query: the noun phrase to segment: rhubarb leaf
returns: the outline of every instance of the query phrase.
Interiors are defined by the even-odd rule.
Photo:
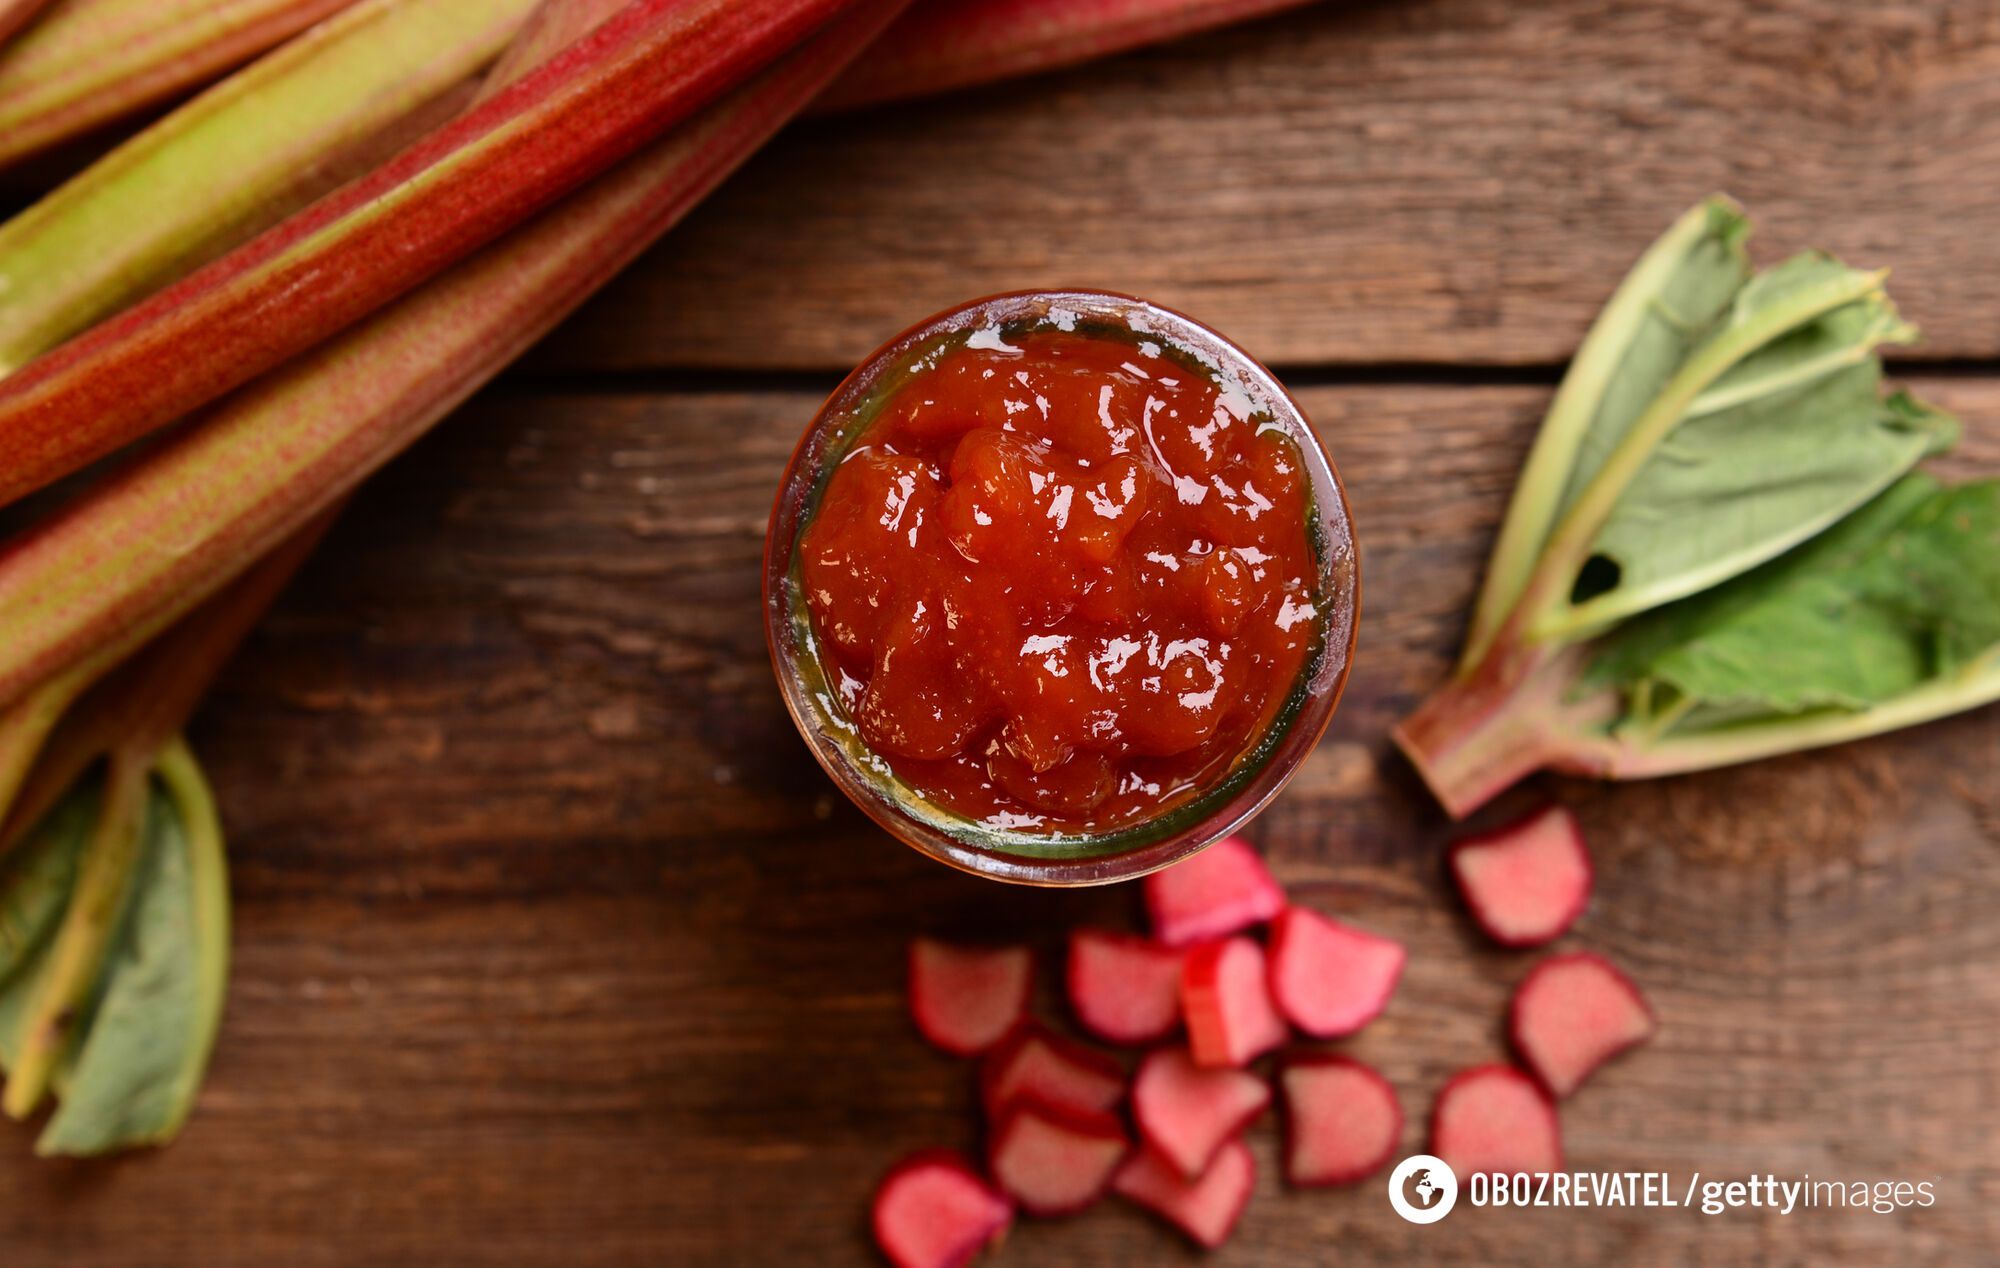
[[[1599,593],[1580,596],[1569,617],[1578,626],[1608,624],[1734,577],[1816,534],[1875,496],[1927,456],[1948,449],[1958,434],[1955,420],[1902,394],[1882,399],[1880,362],[1869,350],[1875,331],[1895,328],[1885,304],[1866,302],[1850,306],[1747,360],[1692,409],[1635,478],[1598,534],[1583,578],[1601,577]],[[1797,363],[1791,344],[1833,343],[1825,357]],[[1851,342],[1827,340],[1829,325],[1859,326]]]
[[[1722,723],[1738,725],[1759,715],[1789,715],[1824,709],[1859,710],[1883,704],[1927,684],[1978,667],[2000,648],[2000,483],[1992,480],[1942,489],[1927,477],[1911,476],[1824,537],[1724,586],[1637,620],[1613,634],[1591,667],[1589,681],[1620,686],[1631,703],[1634,724],[1656,727],[1666,719],[1680,732]]]
[[[59,923],[74,880],[78,859],[90,827],[95,794],[81,790],[65,799],[0,867],[0,1062],[7,1061],[16,1049],[11,1042],[17,996],[25,995],[20,986]]]
[[[1905,400],[1891,408],[1880,401],[1879,345],[1915,337],[1871,275],[1850,269],[1824,254],[1806,252],[1754,277],[1738,292],[1724,316],[1659,392],[1665,400],[1684,404],[1673,417],[1655,417],[1647,406],[1648,435],[1656,436],[1609,506],[1558,614],[1537,624],[1537,634],[1575,636],[1727,580],[1805,540],[1878,493],[1929,453],[1949,446],[1957,434],[1950,418]],[[1829,309],[1820,297],[1830,293],[1856,297]]]
[[[1626,277],[1586,336],[1550,407],[1512,497],[1475,611],[1462,662],[1468,668],[1482,657],[1524,589],[1553,526],[1727,308],[1751,275],[1743,244],[1750,227],[1740,208],[1728,199],[1715,196],[1686,213],[1647,252]]]
[[[1637,422],[1741,294],[1755,293],[1741,245],[1748,229],[1741,217],[1717,213],[1707,234],[1696,242],[1631,326],[1627,343],[1579,442],[1557,510],[1568,511]]]
[[[41,1155],[86,1155],[170,1139],[186,1120],[206,1066],[219,1017],[227,968],[228,908],[219,836],[185,820],[194,817],[167,792],[155,792],[149,810],[147,847],[118,939],[107,956],[101,987],[90,1011],[82,1039],[58,1081],[60,1103],[35,1146]],[[174,784],[171,755],[163,774]]]
[[[49,962],[48,949],[65,913],[95,817],[98,794],[96,787],[81,787],[63,800],[0,865],[0,1068],[11,1068],[22,1047],[22,1033]]]
[[[193,761],[178,743],[163,754],[148,802],[140,858],[103,965],[77,1026],[78,1039],[64,1054],[51,1080],[60,1100],[36,1145],[40,1154],[87,1155],[170,1139],[186,1119],[206,1065],[219,1016],[227,968],[228,922],[226,883],[220,841],[205,788],[187,791]],[[55,933],[72,898],[77,869],[96,815],[100,791],[94,787],[72,793],[25,844],[0,881],[0,1063],[12,1069],[51,961]]]

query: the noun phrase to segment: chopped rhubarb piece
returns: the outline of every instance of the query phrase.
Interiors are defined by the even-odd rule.
[[[1433,1111],[1430,1152],[1448,1163],[1462,1180],[1474,1173],[1534,1174],[1558,1171],[1561,1166],[1560,1131],[1556,1108],[1546,1091],[1530,1077],[1511,1066],[1495,1063],[1472,1068],[1453,1077],[1439,1093]]]
[[[985,1056],[981,1074],[981,1090],[989,1121],[997,1122],[1016,1099],[1027,1097],[1058,1107],[1092,1114],[1110,1111],[1124,1095],[1125,1070],[1109,1055],[1059,1036],[1032,1022],[1022,1026]]]
[[[989,1171],[1003,1191],[1015,1198],[1023,1210],[1036,1215],[1051,1216],[1075,1213],[1094,1203],[1108,1187],[1112,1175],[1129,1151],[1130,1141],[1115,1116],[1064,1109],[1025,1096],[1013,1102],[994,1132],[989,1150]]]
[[[1197,948],[1189,954],[1183,969],[1181,995],[1193,1059],[1202,1066],[1241,1066],[1283,1043],[1288,1036],[1287,1026],[1272,1002],[1264,951],[1256,942],[1243,936]]]
[[[1194,1179],[1204,1172],[1223,1143],[1233,1137],[1268,1106],[1271,1093],[1266,1082],[1243,1070],[1199,1068],[1184,1048],[1160,1049],[1144,1059],[1135,1077],[1132,1092],[1133,1114],[1141,1138],[1185,1178]]]
[[[898,1163],[882,1181],[875,1196],[872,1220],[876,1241],[889,1260],[900,1268],[959,1268],[980,1251],[1000,1238],[1012,1222],[1012,1207],[1004,1196],[986,1183],[956,1151],[939,1149],[919,1152]]]
[[[1473,918],[1489,936],[1506,947],[1524,947],[1549,942],[1569,928],[1586,906],[1592,887],[1592,866],[1576,819],[1565,807],[1553,805],[1501,828],[1461,840],[1452,847],[1449,863]]]
[[[1330,1186],[1357,1182],[1375,1172],[1394,1155],[1403,1128],[1403,1114],[1394,1088],[1373,1068],[1340,1054],[1302,1054],[1288,1059],[1279,1077],[1284,1100],[1286,1132],[1285,1168],[1288,1181],[1297,1186]]]
[[[1225,1243],[1248,1203],[1255,1184],[1255,1159],[1239,1138],[1226,1141],[1199,1178],[1190,1181],[1182,1177],[1173,1165],[1148,1148],[1140,1150],[1119,1169],[1112,1181],[1112,1190],[1160,1215],[1205,1248],[1214,1249]]]
[[[1548,957],[1522,981],[1511,1004],[1510,1029],[1513,1043],[1531,1069],[1558,1100],[1571,1094],[1604,1062],[1652,1036],[1656,1022],[1638,986],[1602,957],[1586,951]]]
[[[909,954],[909,995],[912,1014],[921,1033],[936,1046],[956,1055],[977,1055],[1006,1036],[1025,1014],[1032,974],[1032,952],[1026,947],[983,948],[959,946],[921,937],[912,941]]]
[[[1282,1016],[1309,1034],[1325,1039],[1354,1033],[1381,1013],[1398,982],[1406,956],[1403,946],[1394,940],[1358,930],[1305,908],[1289,907],[1273,921],[1269,959],[1269,991]]]
[[[1222,937],[1273,918],[1285,905],[1284,893],[1252,846],[1240,838],[1227,836],[1189,859],[1144,877],[1144,895],[1155,934],[1161,942],[1178,947]]]
[[[1160,1040],[1172,1032],[1180,1020],[1180,981],[1184,953],[1144,937],[1083,928],[1071,934],[1066,985],[1076,1019],[1098,1036],[1114,1043],[1141,1044]]]

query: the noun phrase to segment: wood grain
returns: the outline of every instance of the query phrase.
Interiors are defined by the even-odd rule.
[[[2000,357],[2000,272],[1990,267],[1986,213],[2000,198],[2000,9],[1984,0],[1852,4],[1844,0],[1545,0],[1332,0],[1302,11],[1061,74],[797,127],[555,340],[542,364],[582,367],[845,367],[921,315],[985,292],[1086,284],[1141,294],[1217,324],[1269,362],[1290,365],[1405,363],[1554,364],[1565,359],[1619,275],[1681,209],[1716,189],[1734,193],[1756,214],[1764,257],[1824,246],[1859,264],[1895,267],[1894,291],[1927,334],[1918,358]]]
[[[1136,920],[1132,888],[1042,894],[958,877],[885,839],[833,793],[790,728],[767,674],[755,595],[761,536],[778,470],[818,395],[807,389],[729,393],[489,392],[372,483],[222,683],[195,731],[233,833],[237,966],[218,1058],[186,1136],[168,1150],[95,1165],[33,1162],[27,1128],[0,1129],[0,1263],[75,1268],[132,1264],[867,1264],[864,1209],[874,1177],[908,1147],[973,1143],[967,1069],[924,1048],[902,1013],[899,957],[910,934],[1031,939],[1053,953],[1072,922]],[[2000,1243],[1999,1065],[2000,719],[1991,709],[1913,733],[1712,776],[1614,788],[1563,785],[1599,852],[1600,895],[1571,942],[1607,952],[1641,981],[1663,1018],[1657,1043],[1601,1074],[1564,1109],[1568,1154],[1577,1168],[1935,1181],[1937,1206],[1906,1213],[1460,1212],[1431,1230],[1397,1221],[1374,1184],[1352,1191],[1288,1194],[1276,1180],[1273,1128],[1252,1132],[1263,1174],[1255,1204],[1217,1264],[1975,1263]],[[1349,1047],[1384,1070],[1404,1096],[1414,1149],[1431,1094],[1454,1069],[1500,1055],[1499,1011],[1532,957],[1490,952],[1454,907],[1439,867],[1447,829],[1383,736],[1448,662],[1499,509],[1547,389],[1379,384],[1302,393],[1347,479],[1363,544],[1367,614],[1353,687],[1325,743],[1253,833],[1297,896],[1409,942],[1411,967],[1386,1017]],[[1105,1265],[1199,1260],[1136,1211],[1112,1203],[1072,1221],[1020,1227],[995,1265]],[[1962,468],[2000,465],[2000,382],[1948,379],[1917,385],[1971,420]]]

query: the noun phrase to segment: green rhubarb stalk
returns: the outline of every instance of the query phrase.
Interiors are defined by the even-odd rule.
[[[361,169],[376,138],[448,95],[501,52],[535,0],[458,0],[446,7],[424,0],[366,0],[321,24],[181,107],[0,228],[0,278],[5,278],[5,303],[0,305],[0,373],[11,372],[71,335],[268,226]]]
[[[2000,536],[1987,543],[1982,490],[1973,487],[1947,527],[1907,515],[1927,495],[1942,504],[1957,494],[1912,485],[1911,468],[1956,439],[1956,422],[1903,394],[1882,395],[1880,347],[1915,337],[1882,291],[1882,277],[1807,254],[1751,277],[1741,246],[1747,226],[1734,205],[1717,198],[1688,214],[1643,257],[1591,331],[1557,394],[1507,513],[1456,675],[1397,728],[1396,737],[1449,812],[1460,816],[1536,768],[1620,778],[1690,769],[1829,742],[1990,699],[1984,650],[2000,638],[2000,615],[1964,598],[2000,584]],[[1834,666],[1822,645],[1848,645],[1811,615],[1848,607],[1875,632],[1874,660]],[[1951,561],[1918,589],[1893,581],[1895,553],[1919,548]],[[1974,631],[1951,658],[1924,652],[1948,631]],[[1854,550],[1858,524],[1870,526],[1872,555]],[[1793,589],[1801,559],[1810,562],[1809,587]],[[1756,599],[1768,591],[1788,600],[1774,609]],[[1868,683],[1868,690],[1835,690],[1833,682]]]
[[[837,110],[926,95],[1071,65],[1303,5],[1306,0],[923,0],[886,33],[880,43],[830,88],[815,108]]]
[[[630,0],[613,18],[539,68],[380,167],[175,284],[0,381],[0,502],[12,501],[195,409],[331,336],[502,234],[627,155],[666,128],[742,82],[855,0]]]
[[[128,630],[93,649],[92,655],[25,696],[42,714],[39,736],[24,735],[20,777],[0,789],[0,858],[4,856],[98,762],[124,749],[151,754],[182,729],[215,676],[319,541],[339,511],[337,505],[320,512],[166,632],[147,641],[138,630]]]
[[[6,807],[12,805],[55,726],[86,684],[87,674],[71,669],[37,686],[0,713],[0,853],[5,851]]]
[[[116,636],[153,635],[383,463],[494,374],[676,222],[818,92],[902,8],[900,0],[869,0],[755,80],[526,227],[357,328],[254,384],[23,533],[0,560],[0,627],[11,632],[0,652],[0,703],[13,701]]]
[[[0,163],[10,162],[139,111],[210,80],[287,39],[352,2],[348,0],[67,0],[0,49]]]

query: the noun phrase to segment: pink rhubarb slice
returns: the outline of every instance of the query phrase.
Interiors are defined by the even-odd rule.
[[[1253,939],[1237,937],[1190,951],[1183,969],[1181,995],[1193,1060],[1202,1066],[1241,1066],[1284,1043],[1289,1033],[1271,998],[1265,952]]]
[[[1474,1173],[1533,1174],[1558,1171],[1561,1167],[1560,1127],[1555,1105],[1540,1084],[1514,1067],[1497,1063],[1472,1068],[1453,1077],[1439,1093],[1433,1111],[1430,1152],[1449,1164],[1462,1181]]]
[[[1014,1101],[994,1131],[988,1157],[989,1171],[1002,1190],[1014,1198],[1023,1210],[1042,1217],[1073,1214],[1093,1204],[1105,1192],[1113,1174],[1130,1149],[1130,1142],[1115,1116],[1064,1109],[1027,1097]]]
[[[999,1042],[1024,1017],[1032,977],[1033,957],[1029,947],[992,948],[959,946],[924,937],[912,940],[908,960],[910,1010],[917,1026],[930,1042],[948,1052],[962,1056],[977,1055]]]
[[[1650,1038],[1656,1028],[1655,1018],[1637,986],[1604,958],[1591,952],[1576,952],[1546,958],[1519,984],[1510,1009],[1510,1035],[1515,1046],[1532,1071],[1558,1100],[1571,1094],[1604,1062]]]
[[[1013,1102],[1024,1097],[1083,1113],[1103,1113],[1111,1110],[1123,1097],[1126,1073],[1116,1060],[1108,1055],[1058,1035],[1033,1022],[1022,1025],[985,1056],[981,1072],[981,1091],[989,1122],[998,1122]]]
[[[1071,934],[1067,967],[1067,987],[1072,1009],[1080,1023],[1097,1036],[1113,1043],[1145,1044],[1167,1037],[1180,1022],[1180,982],[1184,952],[1141,937],[1093,929],[1080,929]]]
[[[957,1151],[939,1149],[916,1153],[896,1165],[881,1182],[874,1199],[872,1221],[875,1238],[886,1257],[899,1268],[960,1268],[979,1252],[1002,1237],[1012,1221],[1012,1208],[1005,1196],[986,1183]]]
[[[1184,946],[1225,936],[1273,918],[1285,905],[1285,895],[1253,847],[1239,837],[1226,837],[1188,859],[1149,875],[1142,881],[1145,899],[1156,938],[1169,946]]]
[[[1216,1249],[1226,1241],[1246,1208],[1255,1186],[1255,1158],[1239,1138],[1226,1141],[1200,1176],[1190,1182],[1175,1167],[1150,1149],[1139,1150],[1119,1169],[1112,1181],[1113,1191],[1158,1214],[1204,1248]]]
[[[1269,958],[1269,994],[1284,1017],[1306,1033],[1325,1039],[1354,1033],[1381,1013],[1398,983],[1406,958],[1405,948],[1396,941],[1348,926],[1313,911],[1291,906],[1273,922]]]
[[[1134,1079],[1132,1091],[1133,1116],[1140,1135],[1147,1145],[1188,1180],[1201,1176],[1225,1141],[1231,1139],[1270,1104],[1270,1086],[1254,1075],[1238,1069],[1216,1069],[1197,1066],[1186,1049],[1174,1048],[1154,1051],[1142,1063]]]
[[[1510,947],[1524,947],[1548,942],[1567,930],[1584,910],[1592,888],[1592,866],[1576,818],[1564,807],[1553,805],[1494,831],[1465,838],[1451,847],[1450,867],[1470,912],[1484,931],[1497,942]]]
[[[1395,1090],[1374,1068],[1340,1054],[1301,1054],[1288,1059],[1279,1076],[1285,1111],[1285,1168],[1287,1180],[1295,1186],[1328,1186],[1354,1183],[1374,1173],[1395,1155],[1405,1121]]]

